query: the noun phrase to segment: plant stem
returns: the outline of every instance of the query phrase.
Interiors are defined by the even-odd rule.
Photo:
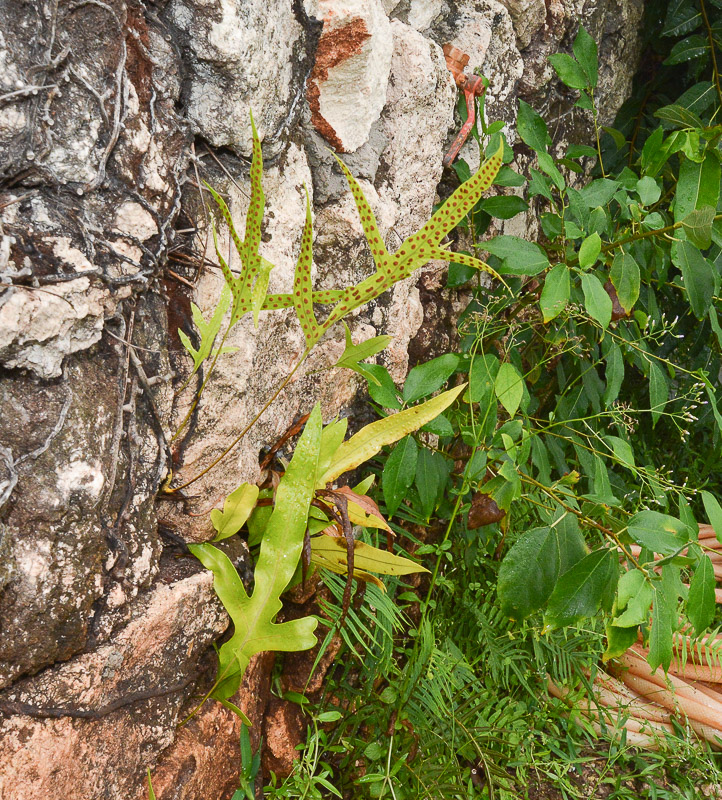
[[[718,69],[715,51],[715,43],[711,25],[707,14],[704,0],[700,0],[700,6],[702,15],[707,33],[710,49],[713,71],[713,78],[720,106],[722,106],[722,88],[720,84],[720,77]]]
[[[431,596],[440,567],[440,563],[443,556],[443,551],[437,557],[426,598],[422,619],[426,614]],[[444,544],[448,539],[454,522],[461,504],[462,496],[461,491],[457,496],[456,502],[440,546]]]
[[[595,133],[596,143],[600,167],[603,179],[607,177],[604,168],[600,142],[599,128],[598,124],[596,104],[594,98],[594,92],[593,88],[590,88],[590,95],[592,106],[593,121]]]
[[[296,364],[293,369],[278,387],[269,399],[253,418],[230,444],[213,462],[194,477],[179,486],[173,487],[166,490],[168,494],[181,490],[197,481],[215,467],[238,444],[250,429],[251,429],[289,383],[298,369],[303,364],[309,353],[307,349]]]

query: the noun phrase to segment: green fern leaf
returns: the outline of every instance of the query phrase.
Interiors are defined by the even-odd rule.
[[[189,545],[189,549],[214,575],[214,588],[234,624],[234,635],[219,648],[219,663],[217,679],[209,695],[230,706],[229,700],[236,692],[252,656],[259,651],[293,651],[309,649],[317,642],[314,633],[317,623],[316,618],[308,617],[278,624],[273,621],[282,606],[280,596],[292,578],[300,559],[317,468],[322,426],[320,407],[316,405],[307,423],[290,464],[277,489],[274,509],[264,533],[254,575],[254,590],[249,598],[233,564],[224,553],[210,544]]]

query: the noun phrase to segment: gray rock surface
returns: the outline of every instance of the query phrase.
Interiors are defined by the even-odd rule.
[[[223,287],[197,186],[204,179],[224,194],[241,231],[248,200],[251,107],[264,147],[266,204],[261,253],[274,264],[270,291],[290,291],[303,223],[306,186],[314,212],[314,282],[318,288],[339,288],[367,277],[373,267],[352,200],[328,147],[337,148],[360,180],[390,250],[428,219],[442,174],[441,158],[454,128],[455,91],[440,46],[451,40],[492,80],[487,99],[490,116],[513,124],[520,95],[548,117],[561,140],[581,140],[590,123],[549,70],[546,55],[570,46],[580,17],[600,42],[601,83],[597,94],[607,122],[628,93],[636,57],[641,0],[530,2],[481,0],[84,0],[0,1],[0,701],[0,800],[53,800],[143,797],[146,766],[154,769],[160,798],[230,797],[237,765],[238,720],[217,705],[207,704],[194,722],[178,731],[175,727],[213,676],[212,644],[228,625],[207,575],[184,551],[184,541],[207,539],[212,531],[207,512],[240,482],[258,477],[258,450],[274,442],[297,416],[320,400],[325,418],[357,412],[358,378],[347,371],[328,370],[343,350],[343,329],[332,329],[268,412],[220,467],[189,487],[187,504],[157,497],[171,464],[178,482],[195,476],[228,447],[294,365],[303,349],[303,337],[292,311],[262,312],[257,330],[249,316],[233,329],[219,367],[185,434],[171,442],[171,433],[189,410],[192,390],[174,395],[190,368],[176,331],[191,334],[190,301],[209,316]],[[412,360],[437,353],[463,300],[443,287],[443,265],[433,264],[348,318],[354,341],[389,332],[395,339],[380,358],[400,382]],[[259,723],[265,712],[272,656],[255,661],[238,701]],[[229,539],[230,553],[243,576],[248,574],[247,548]],[[229,251],[228,233],[219,227],[220,250]]]

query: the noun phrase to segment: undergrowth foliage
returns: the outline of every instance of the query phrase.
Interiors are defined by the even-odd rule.
[[[310,648],[316,619],[274,624],[283,590],[299,581],[306,566],[322,569],[332,599],[324,605],[325,646],[340,632],[347,652],[325,687],[343,709],[312,713],[308,741],[296,771],[281,787],[273,779],[268,797],[518,797],[513,781],[539,769],[538,748],[549,741],[539,726],[554,729],[559,756],[577,749],[565,725],[538,697],[549,676],[556,684],[589,683],[599,662],[611,662],[641,638],[649,647],[649,665],[668,669],[696,652],[709,665],[722,664],[713,552],[722,541],[722,424],[718,388],[722,365],[722,327],[719,322],[722,245],[720,82],[715,52],[719,45],[720,9],[698,0],[673,0],[656,41],[667,40],[665,65],[688,64],[687,89],[678,96],[679,76],[623,109],[615,128],[600,126],[595,97],[598,79],[597,45],[581,27],[570,53],[549,58],[559,80],[578,95],[576,113],[588,114],[595,138],[558,150],[541,115],[521,100],[515,132],[532,164],[524,175],[509,167],[513,156],[500,123],[486,124],[483,105],[474,132],[483,156],[474,176],[463,160],[453,165],[461,185],[421,229],[390,254],[356,180],[343,165],[375,264],[375,272],[356,286],[315,292],[311,285],[312,224],[309,200],[292,293],[267,295],[271,265],[259,253],[263,204],[261,148],[255,129],[250,204],[241,240],[223,198],[208,187],[229,230],[243,268],[236,277],[215,244],[228,289],[208,323],[194,310],[200,344],[185,343],[199,377],[194,407],[218,362],[230,329],[246,314],[293,306],[307,345],[299,365],[331,326],[433,258],[449,261],[449,287],[464,285],[482,270],[494,280],[478,283],[471,303],[460,318],[460,350],[417,365],[399,388],[381,364],[360,363],[388,345],[388,336],[354,346],[349,333],[340,365],[362,374],[381,419],[344,443],[345,424],[336,420],[323,429],[319,408],[313,411],[290,465],[274,486],[240,486],[212,516],[219,540],[241,532],[258,552],[254,589],[248,594],[228,558],[211,542],[192,549],[215,576],[216,588],[234,623],[234,636],[219,649],[219,673],[210,695],[228,704],[254,651]],[[492,219],[504,220],[533,212],[541,230],[537,243],[504,234],[485,239]],[[338,477],[372,458],[380,480],[375,503],[367,496],[372,482],[334,489]],[[430,567],[427,583],[404,583],[405,576],[422,569],[404,555],[400,544]],[[349,606],[353,579],[370,582],[365,603]],[[452,253],[441,242],[456,225],[468,250]],[[512,194],[481,198],[491,183],[516,190]],[[699,538],[699,522],[713,526],[717,542]],[[390,530],[398,534],[393,554],[380,546]],[[245,779],[259,769],[246,746]],[[333,306],[321,323],[313,311],[318,303]],[[683,750],[698,770],[709,767]],[[612,760],[626,758],[623,740]]]

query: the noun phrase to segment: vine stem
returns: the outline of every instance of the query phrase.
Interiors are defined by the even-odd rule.
[[[438,554],[432,575],[424,606],[424,616],[425,616],[438,574],[443,552]],[[449,538],[452,527],[458,513],[459,508],[461,504],[462,492],[457,497],[456,502],[440,546],[443,546]]]
[[[593,120],[597,149],[602,177],[606,178],[601,149],[599,130],[596,105],[594,98],[594,93],[593,88],[590,89],[590,93],[592,108]]]
[[[716,59],[714,39],[709,19],[707,14],[704,0],[700,0],[700,6],[702,15],[707,33],[710,49],[713,71],[714,82],[720,106],[722,106],[722,88],[720,84],[720,77]]]
[[[311,350],[306,349],[299,360],[291,371],[263,406],[252,419],[228,446],[213,462],[194,477],[179,486],[168,488],[165,493],[170,494],[183,489],[194,483],[214,468],[222,460],[230,453],[262,416],[289,383],[299,368],[305,361]]]

